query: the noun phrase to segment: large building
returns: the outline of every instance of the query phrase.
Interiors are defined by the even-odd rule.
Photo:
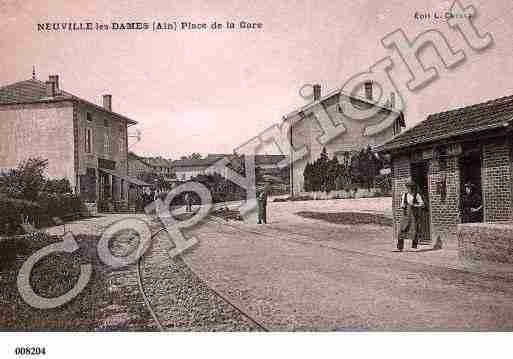
[[[329,158],[337,157],[341,163],[357,151],[369,146],[374,148],[384,143],[400,133],[405,124],[403,113],[394,108],[394,96],[385,104],[379,104],[373,100],[372,83],[365,83],[365,97],[344,94],[340,89],[321,97],[319,85],[314,86],[314,101],[284,116],[284,121],[289,122],[291,126],[290,139],[292,147],[296,149],[306,146],[310,152],[305,157],[297,159],[291,153],[290,180],[291,195],[297,194],[304,191],[304,170],[308,162],[312,163],[319,157],[324,146],[326,148]],[[342,126],[346,130],[326,145],[321,144],[318,139],[322,136],[323,131],[313,110],[314,106],[322,106],[336,126]],[[358,116],[350,116],[351,111],[361,111],[366,111],[375,108],[374,115],[364,120],[354,118]],[[390,126],[383,127],[377,126],[386,118]],[[374,126],[378,131],[365,131],[369,126]]]
[[[396,234],[402,213],[398,210],[401,194],[405,191],[404,184],[411,180],[416,182],[427,205],[427,210],[423,214],[422,236],[426,239],[439,239],[455,243],[458,225],[462,222],[461,202],[465,183],[471,182],[482,199],[482,207],[481,217],[484,222],[513,222],[513,217],[513,95],[495,100],[466,107],[430,115],[426,120],[408,130],[382,146],[381,151],[391,157],[393,180],[393,204]],[[490,248],[498,243],[489,242],[484,245]]]
[[[122,201],[128,200],[128,191],[130,184],[142,186],[146,184],[128,176],[127,154],[128,150],[128,141],[127,129],[138,122],[112,111],[112,95],[103,95],[103,106],[96,105],[61,89],[58,75],[52,75],[45,83],[34,78],[5,86],[0,88],[0,168],[14,168],[22,161],[32,157],[40,157],[48,160],[47,175],[52,178],[67,178],[75,192],[82,195],[87,201],[96,202],[103,200]]]

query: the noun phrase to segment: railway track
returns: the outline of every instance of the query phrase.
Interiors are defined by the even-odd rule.
[[[166,331],[167,329],[165,324],[161,317],[162,313],[158,313],[159,311],[154,304],[152,304],[151,296],[148,292],[148,287],[145,286],[144,278],[145,264],[146,257],[151,254],[153,247],[152,245],[144,255],[140,257],[137,263],[137,268],[136,272],[139,289],[143,298],[144,303],[157,327],[159,331]],[[188,269],[203,285],[207,287],[209,291],[219,298],[236,311],[256,328],[265,332],[270,331],[266,327],[249,313],[211,286],[184,262],[183,263]],[[167,229],[161,228],[150,236],[153,244],[156,237]]]

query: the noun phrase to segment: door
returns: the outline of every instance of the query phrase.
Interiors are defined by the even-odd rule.
[[[422,243],[427,243],[431,242],[430,231],[430,212],[429,201],[428,178],[428,164],[426,161],[411,163],[411,172],[412,180],[417,184],[419,192],[425,204],[425,207],[419,211],[418,226],[418,231],[419,241]]]
[[[465,191],[465,184],[470,183],[473,185],[473,189],[482,200],[481,166],[482,168],[480,146],[477,144],[467,144],[463,147],[464,149],[463,156],[459,158],[460,180],[460,199],[463,198]],[[482,222],[483,220],[483,209],[480,213],[473,221]],[[464,218],[463,213],[460,212],[462,220]]]

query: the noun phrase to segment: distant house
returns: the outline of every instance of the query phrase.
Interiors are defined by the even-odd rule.
[[[322,96],[319,84],[314,86],[314,101],[286,115],[283,120],[291,125],[290,139],[292,147],[296,149],[306,146],[309,150],[308,155],[302,158],[294,158],[290,154],[290,183],[291,195],[304,191],[304,171],[307,163],[312,163],[320,157],[323,147],[325,147],[330,159],[336,156],[341,163],[350,161],[351,156],[364,148],[370,147],[374,148],[384,143],[400,133],[405,124],[403,113],[394,108],[394,95],[384,104],[379,104],[373,100],[372,83],[365,83],[365,97],[345,94],[339,89]],[[312,107],[322,105],[336,126],[344,126],[345,132],[324,146],[318,142],[318,138],[324,133],[313,112]],[[355,119],[348,114],[348,108],[352,111],[367,111],[372,108],[376,108],[376,112],[373,116],[365,120]],[[392,118],[391,125],[384,128],[375,127],[380,130],[366,132],[366,128],[381,123],[384,118]]]
[[[53,178],[68,178],[75,193],[82,195],[87,200],[94,202],[102,200],[124,201],[128,200],[129,185],[142,186],[148,185],[128,175],[127,151],[127,128],[137,122],[112,110],[112,95],[103,95],[103,106],[96,105],[61,89],[58,76],[54,75],[44,82],[34,78],[9,85],[0,88],[0,132],[2,139],[0,143],[0,168],[12,168],[25,159],[32,157],[41,157],[49,161],[47,175]]]
[[[186,159],[176,160],[172,162],[172,169],[176,174],[177,180],[186,181],[200,174],[205,174],[207,169],[221,159],[226,158],[230,163],[234,169],[241,168],[244,158],[240,156],[232,154],[208,154],[205,158],[199,159]],[[255,155],[255,167],[259,167],[262,171],[262,174],[279,175],[280,171],[283,171],[278,165],[282,160],[286,158],[284,155]]]
[[[143,173],[153,173],[161,175],[166,178],[172,179],[173,175],[172,166],[172,161],[159,157],[146,157],[140,156],[132,152],[129,152],[128,157],[128,161],[129,173],[131,176],[136,177]]]
[[[199,159],[182,159],[173,161],[171,165],[172,166],[172,170],[176,175],[176,179],[180,181],[187,181],[201,174],[205,174],[206,170],[211,166],[221,159],[226,158],[230,161],[236,156],[232,154],[211,154],[206,157]]]
[[[424,229],[423,236],[427,239],[455,239],[458,225],[462,218],[460,206],[465,183],[470,182],[481,195],[483,207],[482,218],[484,222],[513,222],[513,96],[509,96],[471,106],[429,115],[427,119],[383,145],[379,150],[391,157],[393,180],[393,205],[396,234],[402,212],[398,210],[401,193],[405,191],[404,184],[410,180],[416,181],[427,204],[427,211],[424,211]]]

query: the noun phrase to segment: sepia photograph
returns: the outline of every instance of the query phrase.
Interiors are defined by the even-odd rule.
[[[344,345],[348,356],[441,356],[479,357],[506,350],[513,328],[513,3],[508,0],[321,1],[307,0],[261,1],[219,0],[43,1],[0,0],[0,333],[0,357],[126,357],[176,355],[228,357],[224,350],[231,347],[236,355],[313,357],[337,354]],[[178,342],[172,352],[142,351],[167,347],[171,341]]]

